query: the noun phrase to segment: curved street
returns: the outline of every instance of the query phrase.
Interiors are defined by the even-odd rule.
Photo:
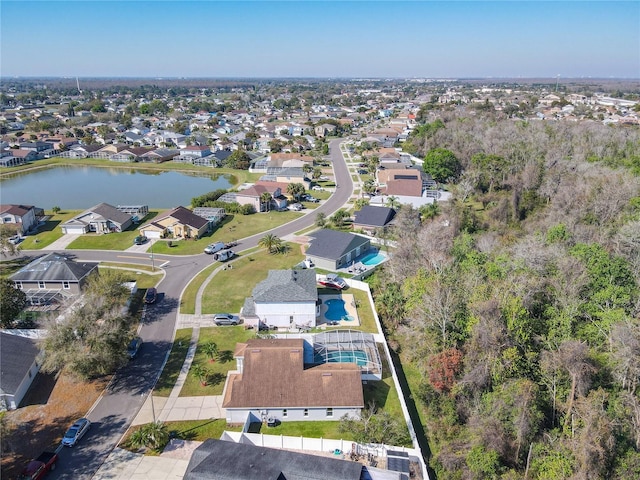
[[[129,426],[155,384],[172,345],[182,292],[197,273],[211,264],[211,257],[203,253],[199,255],[185,256],[153,255],[156,265],[161,265],[166,274],[158,286],[161,296],[158,302],[148,308],[141,327],[140,336],[145,340],[145,346],[137,360],[118,371],[105,391],[87,415],[93,424],[84,441],[74,448],[66,448],[60,451],[59,467],[48,476],[53,479],[90,479],[101,466]],[[329,216],[344,205],[353,193],[353,182],[340,148],[341,138],[330,141],[330,154],[337,187],[333,195],[320,206],[294,221],[268,231],[239,240],[237,251],[241,251],[256,247],[266,232],[283,238],[313,225],[317,212],[322,212]],[[71,251],[76,260],[122,262],[133,264],[150,264],[149,255],[126,252],[100,251],[76,251]],[[41,251],[24,252],[29,255],[41,255]]]

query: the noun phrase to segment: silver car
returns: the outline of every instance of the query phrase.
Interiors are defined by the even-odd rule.
[[[62,440],[62,445],[66,446],[71,447],[75,446],[78,441],[85,435],[89,428],[91,424],[89,420],[85,418],[81,418],[74,423],[67,431],[64,436]]]

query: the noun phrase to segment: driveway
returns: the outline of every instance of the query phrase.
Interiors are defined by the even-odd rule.
[[[81,234],[64,234],[63,236],[55,241],[42,250],[63,250],[67,248],[72,242],[82,236]]]

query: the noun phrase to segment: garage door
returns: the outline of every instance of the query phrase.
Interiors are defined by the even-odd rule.
[[[62,227],[64,228],[64,232],[62,233],[69,234],[84,234],[84,227],[80,226],[65,226],[67,227]]]
[[[143,229],[142,234],[148,238],[153,239],[157,239],[161,238],[161,233],[157,231],[153,230],[149,231],[144,230]]]

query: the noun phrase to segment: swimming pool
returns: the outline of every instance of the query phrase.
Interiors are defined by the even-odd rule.
[[[368,253],[363,257],[360,260],[361,263],[368,266],[372,266],[377,265],[383,261],[387,258],[382,254],[376,251],[377,252],[372,252]]]
[[[356,350],[350,351],[329,350],[324,352],[314,352],[314,363],[355,363],[359,366],[367,366],[367,354],[363,351]]]
[[[327,306],[327,310],[325,314],[325,317],[330,320],[352,320],[345,308],[345,304],[344,300],[340,299],[331,299],[324,301]]]

